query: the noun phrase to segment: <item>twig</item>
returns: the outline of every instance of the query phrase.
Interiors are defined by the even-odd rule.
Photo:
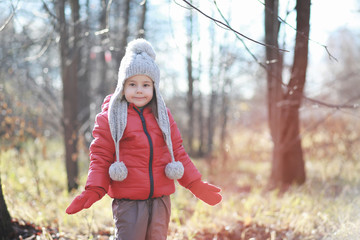
[[[287,22],[279,16],[277,14],[277,17],[280,21],[281,22],[288,26],[296,32],[300,34],[301,36],[305,38],[309,41],[313,42],[319,45],[325,49],[328,54],[330,60],[333,59],[337,62],[338,62],[337,58],[332,55],[329,51],[327,46],[317,41],[312,39],[304,34],[304,33],[299,31],[294,27]],[[269,12],[274,15],[274,12],[269,8],[264,3],[259,0],[257,1],[262,4],[265,8],[265,10]]]
[[[15,14],[17,7],[17,6],[19,2],[18,0],[17,2],[15,8],[13,4],[12,7],[12,12],[8,18],[8,20],[7,18],[5,22],[0,28],[0,32],[4,30],[5,28],[9,23]]]
[[[349,102],[357,99],[360,98],[360,95],[358,96],[348,100],[344,103],[341,105],[334,105],[325,103],[320,101],[314,100],[317,101],[319,105],[320,104],[323,105],[333,108],[333,110],[314,124],[313,125],[306,128],[304,130],[302,133],[299,133],[299,137],[303,136],[305,133],[309,132],[317,127],[335,114],[336,112],[341,111],[341,108],[338,106],[349,106],[348,104]],[[313,101],[312,98],[311,101]],[[308,100],[310,100],[309,98]]]
[[[50,45],[52,41],[52,39],[53,38],[49,37],[46,42],[45,46],[35,55],[24,58],[25,63],[26,62],[29,61],[29,62],[37,59],[44,55],[45,51],[46,52]]]
[[[52,13],[47,4],[44,0],[42,0],[43,6],[46,12],[52,17],[58,21],[59,21],[58,17],[53,13]]]
[[[340,109],[345,109],[343,108],[351,109],[355,109],[360,107],[360,105],[358,104],[341,104],[339,105],[335,104],[331,104],[318,100],[314,99],[304,96],[303,97],[303,98],[311,102],[324,106],[329,108]],[[358,96],[355,98],[356,99],[360,98],[360,96]],[[350,99],[349,101],[354,100],[354,99]]]
[[[175,0],[173,0],[174,3],[179,6],[185,9],[189,10],[193,9],[191,7],[187,7],[182,5]]]
[[[247,46],[245,42],[235,33],[234,33],[237,39],[241,41],[241,42],[245,48],[246,50],[259,65],[265,69],[266,69],[266,67],[263,63],[259,61],[257,57],[253,54]],[[213,1],[215,6],[216,6],[218,12],[221,16],[224,21],[225,21],[227,25],[230,25],[226,18],[225,18],[217,4],[216,0]]]

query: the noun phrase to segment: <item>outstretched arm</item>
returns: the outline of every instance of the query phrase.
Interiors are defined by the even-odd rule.
[[[222,198],[221,194],[220,193],[221,189],[220,188],[208,183],[204,182],[200,180],[197,180],[189,185],[188,188],[196,197],[208,204],[213,206],[221,202]]]
[[[92,206],[92,204],[101,199],[105,194],[106,193],[104,189],[100,187],[89,187],[73,200],[66,210],[67,215],[68,214],[74,214],[84,209],[86,209]]]

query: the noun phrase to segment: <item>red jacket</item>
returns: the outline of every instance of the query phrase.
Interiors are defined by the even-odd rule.
[[[175,192],[175,186],[174,181],[166,177],[165,172],[166,165],[171,162],[171,157],[161,131],[149,107],[145,107],[142,111],[137,108],[133,104],[129,104],[128,110],[127,123],[124,133],[120,141],[120,160],[124,162],[128,170],[128,175],[126,179],[120,182],[111,180],[108,173],[110,165],[115,161],[115,145],[111,135],[108,120],[108,113],[109,103],[111,95],[106,97],[102,106],[102,111],[97,115],[93,132],[94,139],[90,146],[90,164],[86,188],[91,187],[102,187],[108,194],[111,198],[124,199],[141,200],[158,197],[165,195],[169,195]],[[185,187],[189,186],[194,181],[201,179],[201,175],[192,162],[182,146],[182,138],[175,122],[169,110],[168,110],[175,161],[181,161],[184,167],[184,174],[182,178],[178,180],[181,185]],[[140,114],[145,118],[145,126],[142,125]],[[148,132],[150,138],[146,137]]]

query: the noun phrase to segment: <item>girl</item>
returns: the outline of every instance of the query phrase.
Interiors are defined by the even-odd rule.
[[[112,204],[113,216],[116,227],[115,233],[116,239],[134,240],[155,239],[166,239],[171,210],[170,195],[175,192],[175,179],[184,187],[188,189],[198,198],[211,205],[215,205],[221,201],[220,188],[202,181],[201,176],[182,146],[182,140],[178,128],[159,91],[160,72],[155,60],[155,53],[150,43],[143,39],[138,39],[129,43],[119,68],[118,83],[114,94],[106,97],[102,106],[102,112],[97,115],[93,133],[94,139],[90,146],[90,163],[88,177],[84,191],[74,199],[66,211],[69,215],[90,207],[93,203],[101,199],[106,193],[114,199]]]

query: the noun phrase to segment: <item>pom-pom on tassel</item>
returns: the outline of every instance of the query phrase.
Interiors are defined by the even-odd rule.
[[[122,181],[127,177],[128,171],[124,163],[122,162],[117,161],[111,165],[109,169],[109,174],[111,179],[115,181]]]
[[[182,178],[182,177],[184,173],[184,168],[182,163],[178,161],[174,161],[172,162],[167,164],[166,169],[165,167],[165,172],[166,176],[170,179],[174,179],[174,180]]]

